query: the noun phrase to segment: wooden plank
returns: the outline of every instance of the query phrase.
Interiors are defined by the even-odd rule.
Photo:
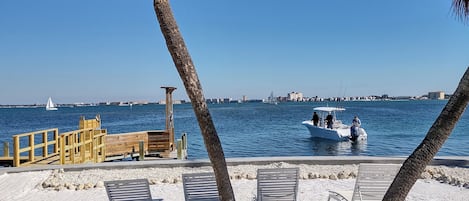
[[[0,160],[3,160],[1,161],[6,160],[4,161],[9,160],[14,160],[14,158],[12,156],[8,157],[4,157],[0,156]],[[27,156],[22,156],[21,155],[20,160],[27,160],[30,158]]]
[[[151,131],[153,132],[148,132],[148,150],[151,151],[161,152],[168,151],[172,151],[170,136],[170,133],[165,131]]]
[[[52,129],[43,130],[39,131],[26,133],[15,135],[14,136],[22,137],[36,134],[46,132],[54,132],[54,131],[59,129],[55,128],[54,128]]]
[[[148,148],[148,135],[146,131],[142,131],[144,132],[136,132],[120,134],[116,134],[106,135],[105,138],[105,144],[106,156],[109,156],[126,154],[139,151],[139,143],[140,141],[144,141],[144,149],[145,153]]]
[[[144,140],[144,152],[164,152],[171,151],[170,136],[168,132],[163,130],[156,130],[154,131],[146,131],[107,135],[105,138],[106,152],[106,156],[124,155],[128,155],[130,153],[139,153],[139,142]]]
[[[60,164],[60,155],[58,154],[52,154],[46,157],[39,157],[33,162],[29,162],[22,164],[22,166],[26,166],[27,164],[28,166],[35,165],[48,165],[52,164],[56,165]]]

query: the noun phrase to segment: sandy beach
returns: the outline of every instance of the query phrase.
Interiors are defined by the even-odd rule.
[[[88,169],[76,171],[66,171],[62,169],[23,172],[17,173],[3,173],[0,177],[0,200],[65,200],[69,201],[80,200],[108,200],[103,181],[126,179],[147,178],[150,183],[150,187],[153,198],[171,201],[185,200],[181,180],[181,173],[200,172],[210,172],[212,167],[172,167],[170,168],[147,168],[113,169]],[[299,193],[298,200],[327,200],[329,190],[343,191],[352,190],[355,182],[358,165],[319,165],[293,164],[278,162],[266,165],[240,165],[228,167],[236,199],[242,201],[255,200],[257,191],[256,186],[256,169],[261,168],[288,167],[300,167]],[[414,186],[406,200],[466,200],[469,196],[469,168],[439,166],[429,166]]]

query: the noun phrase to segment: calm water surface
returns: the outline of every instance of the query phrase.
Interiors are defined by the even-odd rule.
[[[355,114],[359,116],[368,134],[367,142],[355,144],[347,142],[334,142],[312,138],[301,122],[310,119],[312,115],[312,108],[318,106],[337,106],[337,103],[282,103],[275,105],[256,103],[234,104],[214,104],[209,106],[218,134],[221,140],[226,157],[281,156],[325,156],[348,155],[387,156],[400,156],[409,155],[419,144],[445,105],[447,101],[379,101],[375,102],[342,102],[338,104],[347,110],[338,114],[338,119],[349,124]],[[164,129],[165,121],[165,105],[145,105],[129,107],[109,106],[87,107],[61,108],[57,111],[46,111],[42,108],[0,109],[0,141],[12,141],[12,135],[51,128],[59,128],[59,133],[78,129],[78,123],[80,116],[84,116],[88,119],[93,118],[97,114],[101,114],[102,126],[111,134],[147,130]],[[196,119],[190,104],[174,105],[174,112],[175,134],[178,139],[182,133],[187,133],[189,140],[188,149],[189,158],[208,158]],[[460,120],[452,134],[438,154],[442,156],[465,156],[469,141],[469,116],[466,112]],[[2,155],[4,149],[0,149]]]

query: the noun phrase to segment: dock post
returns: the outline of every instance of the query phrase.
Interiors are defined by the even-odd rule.
[[[4,143],[4,155],[5,157],[9,157],[10,156],[9,149],[9,142],[8,141],[4,141],[3,145]]]
[[[58,132],[58,128],[55,128],[53,132],[54,132],[53,136],[54,134],[53,138],[55,142],[54,146],[54,150],[53,153],[55,154],[59,153],[59,139]]]
[[[181,137],[182,141],[182,145],[184,150],[187,150],[187,137],[186,133],[183,133]]]
[[[181,139],[177,139],[177,159],[181,160],[183,159],[182,152],[182,141]]]
[[[13,166],[15,167],[19,167],[20,165],[20,154],[19,150],[20,148],[20,143],[19,136],[13,136],[14,155],[13,156]]]
[[[70,135],[68,141],[69,139],[68,143],[71,147],[70,156],[71,164],[75,164],[76,148],[75,144],[76,145],[77,134],[75,131],[71,134],[73,135]]]
[[[29,162],[33,162],[35,159],[35,143],[34,139],[34,135],[36,134],[32,133],[29,136]]]
[[[173,112],[173,105],[172,92],[178,88],[172,87],[166,87],[162,86],[161,88],[165,89],[166,93],[165,107],[166,113],[166,122],[165,126],[166,130],[169,134],[170,140],[169,138],[170,147],[172,147],[170,151],[173,151],[174,149],[174,131]]]
[[[98,163],[97,148],[96,150],[97,143],[95,137],[94,139],[94,135],[92,141],[91,155],[91,159],[92,159],[94,163]]]
[[[186,159],[187,159],[187,134],[185,133],[183,133],[182,137],[181,135],[182,143],[182,147],[183,151],[182,149],[183,153],[181,154],[183,154],[183,158]]]
[[[144,142],[145,141],[141,140],[139,142],[139,161],[143,161],[144,159]]]
[[[42,134],[43,141],[42,139],[43,145],[43,149],[42,153],[43,151],[42,157],[44,158],[48,156],[48,131],[44,131]]]
[[[60,148],[59,154],[60,152],[60,164],[63,165],[65,164],[65,160],[66,156],[65,150],[66,142],[65,144],[66,136],[62,135],[60,137],[59,135],[58,142],[60,144],[59,148]]]
[[[90,134],[90,130],[84,130],[84,131],[77,133],[77,134],[79,138],[78,148],[80,159],[81,160],[77,163],[84,163],[86,160],[86,148],[85,137]]]

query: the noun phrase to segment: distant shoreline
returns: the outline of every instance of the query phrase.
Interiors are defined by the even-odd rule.
[[[377,99],[373,100],[359,100],[337,101],[328,100],[320,101],[287,101],[282,103],[303,103],[332,102],[366,102],[399,101],[446,101],[449,99],[385,99],[387,100],[381,99]],[[119,102],[114,102],[109,104],[103,103],[85,103],[61,104],[57,104],[57,107],[69,108],[74,107],[85,107],[108,106],[119,106]],[[46,104],[0,104],[0,109],[3,108],[45,108]],[[216,103],[208,101],[206,103],[213,104],[228,104],[251,103],[263,103],[262,100],[248,100],[250,101],[242,102],[235,101],[227,102],[222,102]],[[133,106],[150,105],[165,105],[165,103],[157,102],[151,102],[139,103],[137,102],[132,104]],[[190,104],[190,102],[182,100],[172,104]],[[128,102],[122,102],[125,103],[130,103]]]

